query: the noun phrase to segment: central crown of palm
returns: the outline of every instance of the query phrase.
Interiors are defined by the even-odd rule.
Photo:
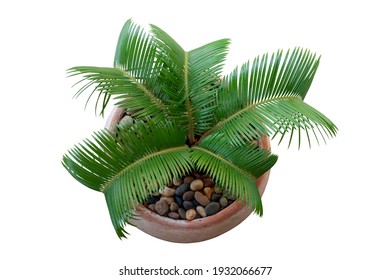
[[[124,227],[133,218],[137,206],[145,201],[150,194],[157,191],[174,178],[199,170],[208,174],[222,187],[247,204],[260,216],[263,212],[261,200],[256,184],[256,179],[271,168],[278,158],[254,143],[261,135],[271,136],[280,135],[280,142],[287,133],[290,144],[293,135],[297,135],[299,144],[303,133],[309,142],[313,135],[317,141],[336,134],[337,128],[329,119],[312,107],[303,102],[319,64],[319,58],[307,50],[297,48],[284,54],[280,51],[271,55],[260,56],[236,68],[227,76],[221,77],[229,43],[228,39],[219,40],[187,52],[165,32],[152,24],[150,33],[146,32],[131,20],[125,23],[118,40],[113,67],[92,67],[86,66],[74,67],[68,70],[69,76],[82,76],[81,85],[76,97],[91,88],[90,97],[97,94],[96,107],[102,115],[111,97],[116,101],[116,105],[130,112],[135,121],[132,125],[116,127],[115,134],[105,129],[95,133],[92,140],[86,140],[64,154],[62,163],[72,176],[87,187],[104,193],[112,222],[119,237],[125,237]]]

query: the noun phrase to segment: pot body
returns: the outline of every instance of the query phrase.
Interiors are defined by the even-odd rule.
[[[139,206],[136,213],[138,220],[131,220],[132,224],[142,231],[157,238],[167,241],[179,243],[190,243],[204,241],[218,236],[237,226],[249,216],[252,212],[251,208],[240,201],[236,201],[221,211],[211,216],[190,221],[182,220],[177,220],[161,216],[142,205]],[[114,108],[106,123],[106,128],[112,131],[126,113],[122,108]],[[262,196],[266,187],[270,173],[270,170],[260,177],[256,181],[260,195]],[[258,141],[259,145],[264,149],[270,149],[269,137],[261,137]]]

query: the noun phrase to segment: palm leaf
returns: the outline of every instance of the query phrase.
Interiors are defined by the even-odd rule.
[[[330,137],[336,135],[337,127],[330,120],[317,110],[303,102],[319,64],[319,59],[308,51],[296,48],[292,52],[288,51],[284,57],[281,50],[269,58],[267,54],[257,58],[251,63],[245,63],[240,70],[236,69],[222,80],[221,90],[218,95],[217,104],[221,104],[215,112],[216,117],[214,125],[203,137],[218,131],[225,133],[234,144],[238,145],[244,141],[252,141],[258,137],[258,132],[264,135],[281,134],[283,139],[286,133],[293,135],[295,131],[298,131],[300,145],[301,141],[300,135],[302,130],[306,134],[310,144],[310,134],[314,134],[318,141],[317,134]]]
[[[232,194],[240,199],[250,206],[257,214],[262,215],[263,212],[261,200],[256,183],[256,179],[269,170],[277,162],[277,156],[271,155],[269,151],[261,150],[257,145],[247,143],[238,147],[233,146],[228,143],[223,135],[215,134],[204,139],[196,146],[192,147],[191,157],[194,163],[196,168],[208,174],[212,177]]]
[[[215,108],[215,99],[218,79],[223,67],[229,44],[229,40],[225,39],[219,40],[205,45],[191,51],[187,52],[171,37],[164,31],[156,26],[152,25],[152,31],[155,36],[156,42],[161,50],[161,55],[160,59],[165,65],[161,73],[165,83],[164,89],[176,104],[181,106],[176,107],[177,113],[174,115],[181,116],[176,120],[187,129],[190,141],[192,144],[196,134],[201,134],[209,128],[213,120],[213,112]]]
[[[173,177],[177,177],[189,172],[193,169],[188,148],[185,144],[185,132],[168,122],[162,123],[146,124],[138,121],[135,125],[122,130],[118,128],[116,136],[107,130],[100,131],[94,134],[93,141],[88,140],[72,149],[63,158],[62,164],[76,180],[90,188],[104,193],[113,225],[119,237],[124,237],[124,226],[132,215],[138,204],[143,202],[148,196],[169,182]]]
[[[230,42],[228,39],[221,39],[192,50],[188,54],[189,67],[190,75],[188,81],[190,90],[189,94],[195,122],[194,127],[195,134],[200,135],[211,128],[212,123],[214,119],[214,112],[216,108],[216,101],[217,91],[219,87],[219,81],[222,71]]]
[[[157,45],[153,42],[153,37],[142,28],[130,19],[124,25],[122,29],[117,43],[114,61],[114,67],[119,68],[125,71],[139,82],[146,85],[148,88],[153,89],[153,92],[157,93],[160,91],[156,88],[160,69],[161,67],[156,60],[157,54]]]
[[[97,95],[95,109],[96,113],[98,110],[100,100],[102,102],[100,113],[102,115],[112,95],[115,99],[119,100],[116,105],[136,113],[133,117],[148,117],[152,116],[165,117],[164,114],[167,114],[167,108],[163,105],[161,92],[158,79],[161,66],[156,60],[157,47],[153,40],[153,38],[140,27],[129,20],[124,24],[118,40],[115,56],[113,68],[81,66],[68,69],[69,76],[76,76],[81,75],[82,79],[77,83],[82,85],[75,95],[77,98],[88,89],[92,89],[87,100],[86,106],[93,95]]]
[[[79,82],[88,81],[84,86],[80,88],[76,94],[77,97],[90,87],[94,87],[91,94],[98,92],[98,97],[97,104],[100,96],[104,96],[104,101],[101,112],[102,114],[109,99],[113,95],[115,100],[117,100],[116,106],[132,111],[133,118],[142,118],[153,117],[163,119],[169,114],[166,107],[161,99],[158,98],[155,93],[131,76],[124,70],[118,68],[81,66],[71,68],[68,70],[69,76],[74,76],[81,75],[83,79]]]

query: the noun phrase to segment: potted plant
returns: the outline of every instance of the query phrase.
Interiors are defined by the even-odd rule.
[[[279,51],[271,55],[265,54],[236,68],[228,75],[222,77],[222,71],[229,44],[229,39],[218,40],[187,52],[172,38],[158,26],[151,25],[151,32],[145,31],[131,20],[125,23],[118,40],[113,67],[101,67],[79,66],[68,69],[69,76],[81,76],[77,97],[90,90],[87,103],[92,96],[96,96],[96,112],[103,115],[111,98],[115,100],[116,107],[110,117],[106,127],[70,150],[63,156],[62,164],[77,181],[94,190],[104,193],[111,220],[117,234],[121,239],[127,233],[124,228],[128,224],[136,224],[150,234],[170,241],[185,242],[201,241],[218,235],[223,232],[211,233],[213,225],[222,223],[223,230],[229,230],[253,211],[261,216],[263,212],[261,198],[271,167],[277,162],[277,156],[270,153],[268,136],[280,136],[279,142],[286,138],[290,145],[295,134],[299,145],[304,134],[310,146],[311,138],[318,140],[335,136],[337,128],[327,117],[303,101],[316,73],[320,59],[308,50],[296,48],[285,53]],[[184,231],[174,232],[176,228],[185,228],[194,233],[187,238]],[[188,201],[177,195],[179,187],[181,193],[190,191]],[[218,211],[203,212],[211,203]],[[206,180],[213,185],[206,194]],[[152,226],[150,216],[159,223],[156,227]],[[214,197],[225,203],[216,206]],[[239,218],[235,218],[235,211],[243,211]],[[171,236],[167,231],[173,231],[175,236]],[[202,185],[199,189],[193,181]],[[152,211],[161,210],[159,215]]]

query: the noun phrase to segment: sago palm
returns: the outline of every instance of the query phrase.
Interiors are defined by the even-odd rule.
[[[260,216],[263,212],[261,198],[257,190],[256,179],[271,168],[277,160],[276,156],[256,145],[255,140],[262,135],[274,137],[278,135],[290,143],[295,134],[300,145],[302,136],[310,142],[313,137],[318,141],[335,135],[338,129],[327,117],[303,101],[312,82],[320,61],[319,57],[307,50],[296,48],[285,53],[278,51],[270,55],[266,54],[235,68],[229,75],[221,76],[229,44],[229,39],[218,40],[187,52],[172,38],[157,26],[151,25],[151,31],[147,32],[130,20],[125,23],[118,40],[113,67],[99,67],[81,66],[68,69],[69,76],[80,76],[79,89],[76,96],[89,92],[88,100],[95,95],[97,112],[103,114],[110,99],[115,99],[116,105],[131,113],[135,123],[117,127],[115,133],[105,130],[98,131],[92,137],[68,151],[62,160],[63,165],[75,179],[91,189],[104,193],[112,223],[119,237],[125,237],[124,226],[134,218],[136,207],[174,178],[198,170],[208,174],[222,187],[247,204]]]

